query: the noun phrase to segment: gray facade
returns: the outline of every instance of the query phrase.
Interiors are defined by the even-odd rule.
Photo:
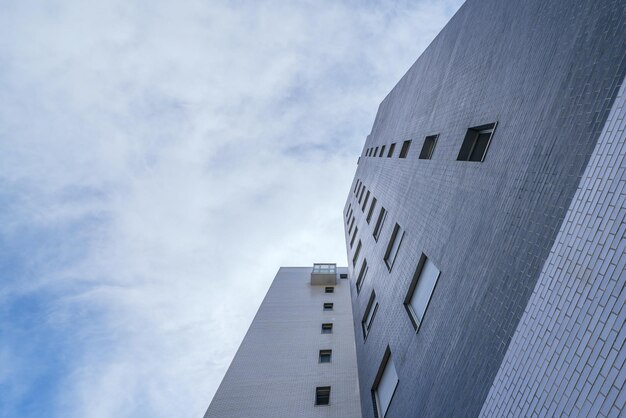
[[[366,339],[357,334],[357,352],[363,417],[376,416],[372,393],[385,353],[391,353],[399,381],[386,417],[411,417],[484,416],[516,416],[600,413],[624,414],[624,290],[623,252],[624,195],[620,153],[626,140],[623,128],[624,107],[615,101],[626,72],[626,6],[623,1],[599,0],[506,2],[495,0],[468,0],[381,104],[362,153],[346,206],[346,238],[351,277],[355,330],[360,330],[373,290],[379,307]],[[418,331],[405,303],[415,282],[415,273],[425,256],[441,271]],[[459,161],[469,128],[496,124],[483,161]],[[419,159],[426,136],[438,135],[431,159]],[[384,262],[397,251],[389,243],[396,224],[403,235],[395,260]],[[379,238],[375,239],[377,216],[382,205],[387,213]],[[364,258],[369,268],[357,291],[356,283]],[[399,151],[406,140],[412,141],[405,158],[399,158]],[[356,243],[363,243],[354,263]],[[377,204],[368,223],[373,197]]]
[[[326,293],[326,284],[311,285],[311,268],[297,267],[281,267],[274,280],[206,413],[204,418],[219,418],[338,417],[361,418],[349,281],[338,277],[332,293]],[[316,387],[331,387],[329,405],[315,406]],[[330,363],[320,363],[319,350],[333,350]],[[321,334],[321,326],[325,323],[333,323],[333,333]],[[324,303],[333,303],[332,310],[324,310]],[[339,268],[336,276],[347,273],[346,269]]]

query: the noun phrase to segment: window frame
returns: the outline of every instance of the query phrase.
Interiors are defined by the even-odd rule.
[[[368,336],[375,317],[379,306],[374,289],[372,289],[369,300],[363,315],[361,323],[364,343],[366,341]]]
[[[397,222],[393,229],[383,258],[386,265],[389,271],[391,271],[401,247],[401,246],[405,232]],[[394,249],[395,247],[395,253],[391,254]],[[395,245],[398,240],[397,246]],[[398,239],[399,233],[400,235]]]
[[[335,286],[325,286],[325,289],[324,293],[327,294],[334,293],[334,290]]]
[[[359,271],[359,274],[355,283],[357,294],[359,294],[368,271],[369,267],[367,263],[367,259],[364,257],[361,267]]]
[[[321,334],[332,334],[333,332],[333,323],[322,323],[321,328]]]
[[[392,158],[395,150],[396,144],[397,143],[392,143],[389,148],[388,155],[387,153],[387,158]]]
[[[316,386],[315,401],[315,406],[329,406],[330,404],[330,400],[331,386],[318,386],[317,388]],[[321,402],[322,399],[326,399],[325,403]]]
[[[488,151],[497,127],[498,122],[495,122],[469,128],[468,128],[457,157],[457,161],[478,162],[484,162],[486,155]],[[472,159],[472,157],[481,134],[485,134],[488,133],[489,135],[485,148],[479,159]]]
[[[439,280],[441,276],[441,271],[433,261],[423,253],[422,253],[409,287],[403,303],[416,333],[418,332],[424,320],[426,313],[431,302]],[[430,262],[437,271],[437,275],[435,279],[426,303],[426,305],[420,317],[415,311],[411,302],[418,285],[427,262]]]
[[[398,158],[405,159],[408,157],[408,154],[411,146],[412,140],[408,139],[410,140],[405,140],[402,145]]]
[[[372,398],[375,416],[379,418],[384,418],[389,410],[399,384],[399,378],[395,364],[393,361],[389,346],[387,346],[371,389]],[[392,365],[396,380],[391,395],[384,411],[381,410],[381,405],[378,392],[380,384],[384,376],[388,365]]]
[[[319,350],[318,359],[318,363],[321,364],[332,363],[332,349],[321,349]],[[327,361],[323,361],[323,358],[329,360]]]
[[[372,197],[372,201],[369,208],[368,213],[366,217],[366,221],[369,225],[377,202],[377,199],[374,197]]]
[[[330,302],[324,302],[323,305],[323,311],[333,311],[334,309],[334,303]]]
[[[425,136],[422,148],[420,152],[419,159],[424,160],[431,160],[438,140],[439,134],[435,134],[433,135]],[[432,142],[432,146],[427,147],[427,145]]]
[[[357,259],[358,260],[359,255],[362,245],[362,243],[360,239],[359,239],[353,258],[353,268],[356,264]]]
[[[380,236],[382,230],[387,216],[387,212],[385,208],[381,204],[381,208],[379,212],[375,226],[373,230],[373,237],[377,243]]]

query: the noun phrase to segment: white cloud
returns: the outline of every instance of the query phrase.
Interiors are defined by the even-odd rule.
[[[346,263],[341,213],[363,142],[370,129],[379,102],[460,5],[460,0],[376,4],[363,2],[158,2],[117,2],[56,1],[43,4],[20,2],[0,5],[0,204],[0,231],[5,245],[18,240],[23,251],[17,262],[20,266],[0,291],[0,303],[9,304],[21,295],[46,294],[45,315],[40,322],[62,340],[56,347],[72,347],[69,359],[61,356],[69,372],[61,377],[51,406],[56,416],[72,417],[149,416],[199,416],[204,412],[279,265],[309,265],[317,259]],[[18,342],[2,341],[0,361],[20,367]],[[36,386],[26,373],[19,385],[27,388],[4,400],[18,403],[29,397],[36,403]],[[18,376],[16,372],[0,376],[0,383]]]

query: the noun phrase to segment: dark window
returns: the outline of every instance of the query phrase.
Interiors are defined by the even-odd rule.
[[[352,248],[355,241],[356,235],[357,237],[358,227],[356,227],[354,231],[354,233],[351,239],[350,246],[350,248]]]
[[[392,233],[385,253],[384,260],[390,272],[394,263],[400,247],[404,233],[396,222]]]
[[[345,215],[348,220],[350,216],[351,204],[351,203],[350,203],[346,212],[346,215]]]
[[[357,294],[358,293],[359,293],[363,284],[364,279],[367,273],[368,267],[366,259],[364,257],[359,273],[356,283]]]
[[[324,323],[323,325],[322,323],[321,332],[323,334],[327,334],[332,333],[333,325],[332,323]]]
[[[326,386],[322,387],[317,387],[316,390],[316,396],[315,405],[329,405],[331,387],[329,386]]]
[[[375,227],[373,232],[373,236],[377,242],[386,218],[386,212],[385,208],[381,206],[381,207]]]
[[[334,287],[330,286],[329,287],[325,287],[325,293],[334,293]]]
[[[377,201],[378,200],[374,197],[373,196],[372,202],[369,209],[366,219],[367,223],[369,224],[373,214]]]
[[[385,149],[385,147],[387,146],[383,145],[380,150],[380,152],[378,156],[379,157],[383,157]]]
[[[359,187],[360,181],[361,180],[357,180],[357,181],[353,190],[353,193],[357,194],[356,193]]]
[[[396,143],[392,143],[390,146],[387,156],[387,158],[391,158],[393,155],[395,149]]]
[[[427,136],[424,141],[422,149],[420,153],[419,159],[431,159],[433,154],[438,137],[438,135],[430,135],[432,136]]]
[[[367,205],[370,195],[370,191],[368,190],[365,196],[365,198],[363,202],[362,207],[361,206],[363,213]]]
[[[348,278],[348,274],[346,273],[341,273],[340,275],[340,279],[346,279]]]
[[[359,199],[358,201],[360,205],[361,202],[364,194],[365,188],[365,187],[363,184],[359,193]]]
[[[348,232],[348,235],[350,235],[353,227],[354,227],[355,217],[352,217],[352,218]]]
[[[332,350],[320,350],[319,353],[319,362],[322,363],[330,363],[332,358]]]
[[[323,306],[323,310],[326,311],[332,311],[333,309],[333,303],[324,303]]]
[[[408,313],[412,323],[417,332],[422,322],[439,277],[440,271],[429,258],[422,254],[406,296],[404,302],[404,306]]]
[[[378,304],[374,290],[373,289],[364,314],[361,322],[364,341],[366,339],[372,324],[378,308]]]
[[[484,160],[487,150],[496,127],[496,123],[491,123],[493,124],[484,125],[468,129],[457,159],[460,161],[472,161],[481,162]]]
[[[353,266],[355,266],[358,259],[362,244],[360,239],[358,243],[353,258]]]
[[[410,148],[411,142],[411,140],[407,140],[403,143],[399,156],[399,158],[406,158],[408,154]]]
[[[373,156],[376,157],[378,153],[378,149],[380,148],[376,147],[374,150]]]

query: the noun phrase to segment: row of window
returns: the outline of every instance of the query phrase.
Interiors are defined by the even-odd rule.
[[[330,398],[331,386],[318,386],[315,391],[315,406],[326,406],[330,404]],[[332,363],[332,349],[319,349],[318,361],[320,364],[325,363]],[[333,323],[321,323],[321,334],[331,334],[333,331]],[[323,311],[333,311],[334,307],[334,303],[330,302],[323,302]],[[324,293],[334,293],[334,286],[325,286]],[[339,277],[343,279],[347,278],[347,274],[342,273]]]
[[[487,150],[492,138],[497,123],[493,123],[472,127],[468,129],[458,154],[457,161],[474,161],[481,162],[484,160]],[[423,142],[419,157],[419,159],[431,159],[435,149],[439,134],[426,136]],[[384,157],[386,145],[381,145],[379,151],[379,147],[372,147],[367,149],[365,153],[365,157]],[[406,158],[408,154],[411,144],[411,140],[406,140],[403,144],[398,158]],[[387,158],[391,158],[395,149],[396,143],[392,143],[386,156]]]

